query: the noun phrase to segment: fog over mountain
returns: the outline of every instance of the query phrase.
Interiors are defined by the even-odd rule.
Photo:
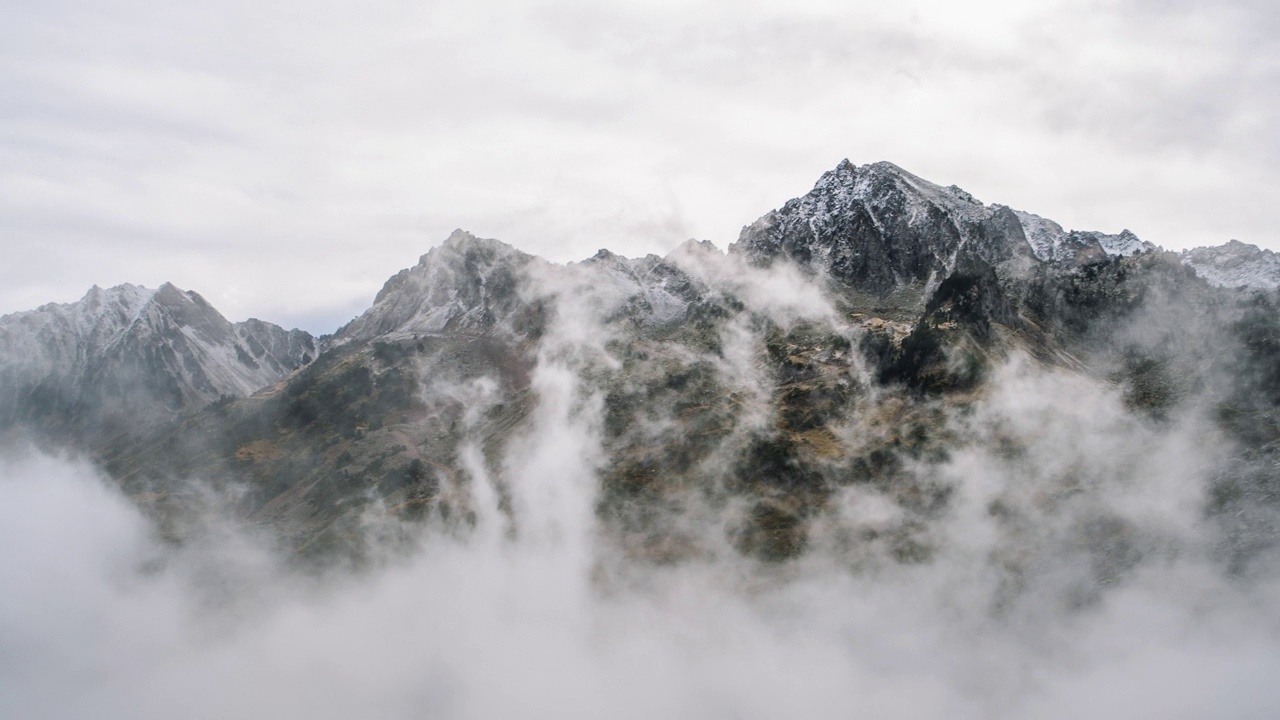
[[[607,251],[561,265],[461,230],[389,279],[366,312],[323,339],[258,321],[231,324],[192,290],[95,287],[81,302],[0,317],[0,432],[0,715],[18,717],[895,717],[1274,717],[1280,701],[1280,307],[1274,254],[1237,243],[1174,254],[1126,230],[1068,230],[1051,220],[930,182],[892,164],[842,162],[805,193],[748,225],[729,249],[691,240],[665,257],[628,258]]]

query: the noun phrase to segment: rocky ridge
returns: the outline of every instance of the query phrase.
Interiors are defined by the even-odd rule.
[[[1242,287],[1273,290],[1280,286],[1280,255],[1270,250],[1261,249],[1256,246],[1234,240],[1220,246],[1196,248],[1182,252],[1182,262],[1195,270],[1198,275],[1212,284],[1223,287]]]
[[[94,287],[78,302],[45,306],[0,318],[0,422],[5,426],[28,424],[79,433],[107,421],[141,427],[199,407],[223,397],[243,397],[275,382],[315,358],[317,341],[302,330],[289,331],[257,319],[231,324],[200,295],[165,284],[155,290],[128,284],[108,289]]]

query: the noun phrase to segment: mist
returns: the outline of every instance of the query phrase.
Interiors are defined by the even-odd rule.
[[[412,549],[364,566],[308,571],[286,561],[263,533],[214,500],[193,536],[173,543],[114,484],[85,462],[28,451],[10,453],[0,471],[0,716],[24,718],[667,717],[679,718],[880,717],[902,718],[1273,717],[1280,705],[1280,578],[1262,562],[1241,570],[1222,561],[1222,529],[1204,512],[1210,479],[1235,450],[1194,405],[1161,420],[1130,412],[1119,385],[1041,364],[1015,352],[991,370],[988,391],[963,410],[935,402],[940,431],[956,439],[946,458],[902,460],[908,483],[841,486],[815,519],[805,553],[788,563],[768,563],[734,552],[726,538],[740,505],[691,502],[680,520],[702,550],[679,563],[644,562],[627,553],[596,513],[600,473],[607,460],[603,380],[619,369],[607,320],[628,295],[569,268],[533,278],[530,293],[555,300],[555,318],[540,341],[530,383],[538,401],[500,458],[486,458],[476,438],[462,443],[457,487],[475,514],[463,532],[434,522],[411,526],[375,505],[365,513],[365,532],[408,536]],[[744,282],[743,315],[723,325],[716,354],[684,350],[684,363],[712,360],[720,379],[746,396],[742,422],[701,470],[712,485],[743,437],[768,425],[768,388],[757,358],[763,324],[809,322],[855,338],[857,330],[786,268]],[[893,405],[892,390],[865,389],[853,421],[833,431],[854,447],[876,433],[875,408]],[[441,401],[469,403],[464,431],[495,401],[497,382],[483,378],[435,390]],[[694,277],[719,285],[748,271],[719,255],[682,260]],[[671,423],[650,416],[644,432],[671,432]],[[947,500],[935,506],[919,499],[931,493]]]

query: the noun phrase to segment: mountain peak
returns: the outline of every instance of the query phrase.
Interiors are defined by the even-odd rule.
[[[151,303],[163,306],[173,307],[186,305],[190,303],[191,299],[186,292],[170,282],[165,282],[156,289],[151,297]]]
[[[1198,275],[1212,284],[1225,287],[1246,287],[1264,289],[1275,289],[1280,286],[1280,254],[1234,239],[1222,245],[1214,247],[1199,247],[1182,252],[1181,263],[1193,268]]]
[[[721,250],[711,241],[707,240],[699,240],[692,238],[685,241],[675,248],[665,257],[669,258],[679,256],[694,256],[704,254],[720,254]]]
[[[443,243],[420,256],[418,266],[425,267],[445,256],[451,256],[469,252],[474,249],[482,252],[507,254],[520,252],[509,244],[497,239],[480,237],[468,231],[459,228],[452,231]]]
[[[386,334],[432,334],[441,332],[447,327],[488,327],[495,322],[495,309],[508,306],[518,271],[533,258],[501,240],[480,237],[458,228],[441,244],[421,256],[416,266],[402,270],[388,279],[375,298],[373,306],[335,333],[335,342],[339,344]]]
[[[274,382],[315,355],[314,341],[306,332],[284,330],[267,322],[235,327],[199,295],[166,282],[155,290],[127,283],[106,289],[93,285],[79,302],[49,305],[0,318],[0,366],[4,367],[6,388],[0,393],[0,429],[15,422],[66,424],[73,431],[91,432],[100,421],[139,427],[227,395],[244,396]],[[37,388],[48,388],[56,400],[23,415],[14,409]],[[47,412],[66,405],[79,408],[77,418],[59,421]]]
[[[898,174],[911,175],[906,170],[889,161],[877,161],[860,166],[852,162],[848,158],[844,158],[830,171],[824,174],[844,175],[869,173],[876,174]]]
[[[908,176],[912,178],[918,177],[907,171],[901,167],[889,161],[877,161],[868,164],[862,168],[864,172],[870,172],[880,174],[889,174],[903,176]]]
[[[1265,250],[1254,244],[1243,242],[1237,239],[1230,239],[1221,246],[1196,248],[1195,250],[1217,250],[1222,252],[1245,256],[1255,256],[1260,255],[1273,254],[1272,251]]]
[[[96,298],[103,299],[107,298],[133,296],[149,296],[156,291],[143,286],[130,283],[124,283],[107,288],[104,288],[96,284],[92,285],[81,299]]]
[[[444,244],[453,246],[462,245],[479,240],[477,236],[470,232],[460,228],[455,228],[446,239]]]
[[[823,273],[853,290],[882,297],[908,287],[915,296],[944,277],[954,268],[961,249],[972,250],[993,261],[1014,251],[989,239],[1009,237],[1007,245],[1024,245],[1021,235],[1010,235],[1008,214],[986,207],[962,189],[935,185],[885,160],[858,167],[845,158],[831,171],[825,172],[808,194],[790,201],[744,229],[731,251],[745,252],[756,264],[769,264],[779,255]]]
[[[972,220],[989,212],[980,201],[966,191],[955,185],[945,187],[924,179],[891,162],[880,161],[858,166],[845,158],[832,170],[825,173],[820,177],[810,194],[816,193],[829,195],[833,199],[846,202],[852,199],[882,203],[897,203],[907,200],[914,206],[931,205],[938,206],[959,219]]]

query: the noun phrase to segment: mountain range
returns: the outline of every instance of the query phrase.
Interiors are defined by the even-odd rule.
[[[231,324],[196,292],[125,285],[0,318],[0,432],[89,456],[179,542],[193,532],[186,522],[214,487],[300,561],[369,556],[381,542],[362,530],[371,511],[417,526],[465,535],[494,504],[512,534],[533,521],[519,511],[517,448],[538,436],[554,397],[566,403],[562,421],[585,417],[596,487],[589,496],[608,543],[641,562],[673,563],[730,552],[766,563],[792,562],[814,548],[840,548],[855,564],[872,557],[926,563],[941,542],[930,528],[956,495],[942,468],[967,448],[981,447],[1012,467],[1044,440],[1014,427],[978,426],[976,409],[1007,385],[1013,367],[1030,367],[1115,393],[1127,417],[1157,433],[1179,424],[1203,423],[1232,450],[1210,479],[1205,511],[1220,526],[1223,557],[1242,566],[1267,553],[1280,529],[1273,508],[1280,500],[1280,257],[1242,242],[1172,254],[1128,232],[1067,231],[1050,220],[931,183],[887,162],[857,166],[846,160],[820,178],[812,190],[746,226],[728,252],[691,240],[664,257],[626,258],[605,250],[582,262],[559,265],[460,230],[388,280],[369,309],[325,339],[257,320]],[[1129,551],[1150,541],[1141,528],[1095,507],[1087,520],[1060,531],[1092,559],[1090,581],[1124,572]],[[838,500],[849,487],[872,488],[893,511],[874,523],[842,516]],[[1012,537],[1045,512],[1042,500],[1020,499],[992,508]],[[1045,480],[1052,493],[1074,498],[1090,480],[1068,469]],[[1010,550],[1011,578],[1032,561]]]
[[[276,381],[316,358],[316,340],[301,330],[286,331],[273,324],[254,319],[231,324],[199,294],[166,284],[155,290],[127,284],[105,290],[94,286],[79,302],[49,305],[0,318],[0,426],[21,425],[68,440],[83,439],[111,428],[149,426],[227,396],[243,397]]]

